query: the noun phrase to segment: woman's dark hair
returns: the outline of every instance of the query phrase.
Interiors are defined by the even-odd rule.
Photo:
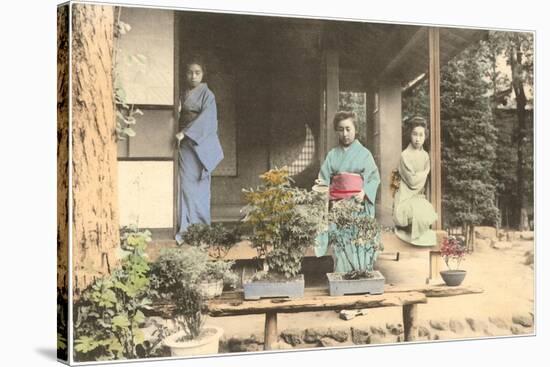
[[[188,69],[190,65],[195,64],[200,66],[202,70],[203,74],[203,82],[206,78],[207,74],[206,66],[201,55],[195,54],[184,59],[184,75],[186,74]]]
[[[355,129],[357,129],[357,123],[356,125],[357,116],[355,112],[351,111],[337,111],[335,115],[333,121],[333,126],[334,130],[337,130],[339,122],[347,119],[351,118],[354,125]]]
[[[429,136],[429,131],[427,126],[427,122],[425,118],[421,116],[417,115],[415,115],[407,120],[407,129],[409,140],[411,135],[414,128],[419,127],[419,126],[424,128],[425,134],[425,136],[426,140]]]

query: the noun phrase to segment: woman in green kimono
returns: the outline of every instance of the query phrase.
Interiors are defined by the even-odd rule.
[[[427,177],[430,171],[430,159],[428,153],[422,148],[428,132],[426,121],[423,117],[414,117],[409,121],[410,143],[402,153],[398,170],[400,178],[399,189],[395,192],[393,208],[393,219],[396,226],[395,232],[398,237],[407,242],[419,246],[434,246],[436,242],[436,233],[429,228],[436,221],[438,217],[433,207],[426,198],[424,192]]]
[[[362,213],[357,214],[375,217],[375,199],[380,180],[378,169],[369,150],[362,145],[356,138],[356,115],[352,112],[342,111],[336,113],[333,121],[334,129],[338,135],[339,145],[330,151],[321,167],[317,183],[323,185],[333,185],[333,177],[341,174],[345,174],[353,180],[353,175],[358,175],[362,178],[360,187],[353,190],[340,190],[331,186],[330,195],[333,200],[343,198],[342,194],[348,192],[358,201],[362,203]],[[334,248],[335,266],[335,272],[347,272],[353,270],[345,255],[339,248]],[[327,232],[323,232],[316,238],[315,251],[317,257],[325,255],[329,244]],[[348,254],[347,258],[357,267],[359,259],[364,259],[363,246],[357,254],[357,249],[351,245],[343,250]]]

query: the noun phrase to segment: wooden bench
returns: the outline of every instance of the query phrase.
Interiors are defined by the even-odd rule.
[[[304,298],[294,299],[283,299],[279,298],[244,301],[241,291],[223,295],[221,299],[211,300],[208,305],[209,316],[216,317],[257,314],[265,314],[264,345],[264,350],[272,350],[278,341],[277,318],[277,313],[291,313],[348,309],[356,309],[386,307],[402,307],[404,334],[405,341],[414,341],[417,334],[417,304],[427,303],[427,297],[445,297],[465,294],[482,293],[483,289],[468,287],[427,286],[419,287],[400,287],[388,285],[385,289],[385,293],[381,295],[352,295],[336,297],[329,296],[327,288],[316,288],[306,289]]]

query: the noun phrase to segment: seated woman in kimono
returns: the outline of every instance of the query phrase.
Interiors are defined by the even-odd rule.
[[[180,111],[179,126],[180,130],[176,135],[179,152],[179,192],[180,214],[179,228],[175,238],[178,243],[182,243],[182,235],[189,225],[197,223],[211,224],[210,207],[211,173],[223,158],[223,153],[217,133],[218,127],[216,102],[214,94],[203,81],[206,72],[204,64],[198,57],[189,60],[186,64],[186,75],[183,92],[180,97]]]
[[[362,145],[356,138],[356,116],[354,112],[341,111],[336,113],[333,124],[339,140],[339,145],[330,151],[321,167],[317,184],[329,186],[329,201],[353,197],[362,203],[362,214],[374,217],[375,213],[375,201],[380,179],[378,169],[369,150]],[[336,272],[347,272],[352,270],[345,258],[346,254],[335,248],[334,252]],[[329,242],[327,233],[323,232],[316,238],[315,251],[317,257],[325,255],[328,249]],[[357,254],[355,247],[352,252],[350,247],[348,254],[355,253],[352,260],[356,266],[358,258],[364,258],[363,252]]]
[[[427,177],[430,171],[430,159],[428,154],[422,147],[428,134],[426,120],[417,116],[410,119],[408,123],[410,142],[407,148],[402,152],[398,171],[400,179],[399,187],[395,193],[393,208],[393,219],[396,227],[395,232],[398,237],[407,242],[419,246],[434,246],[436,242],[436,236],[434,231],[429,228],[439,218],[433,207],[426,198],[424,192]]]

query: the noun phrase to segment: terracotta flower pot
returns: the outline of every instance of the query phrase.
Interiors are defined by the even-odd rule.
[[[464,270],[443,270],[445,271],[440,271],[440,274],[447,286],[459,286],[462,282],[464,279],[466,275],[466,271]]]

